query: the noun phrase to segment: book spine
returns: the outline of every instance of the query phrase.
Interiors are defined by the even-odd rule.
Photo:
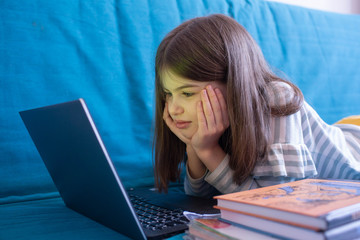
[[[242,228],[250,231],[259,233],[260,234],[281,240],[290,240],[290,238],[287,238],[283,236],[265,231],[247,226],[231,221],[223,218],[218,218],[222,221],[230,224],[236,227]]]
[[[325,215],[324,217],[327,224],[327,229],[331,229],[347,223],[355,221],[360,219],[360,204],[355,204],[357,205],[346,208],[337,210],[331,213]]]
[[[349,239],[359,239],[360,237],[360,220],[357,221],[353,222],[352,222],[327,231],[324,233],[325,237],[326,240],[330,240]]]

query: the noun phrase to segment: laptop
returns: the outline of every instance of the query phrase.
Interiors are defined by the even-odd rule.
[[[162,239],[184,231],[187,227],[188,220],[183,216],[182,211],[188,211],[202,213],[215,213],[219,210],[212,208],[216,203],[214,199],[204,199],[185,195],[181,187],[170,188],[168,194],[161,194],[152,188],[135,188],[125,189],[107,151],[84,100],[80,99],[73,101],[19,112],[19,113],[47,169],[65,204],[69,208],[133,239]]]

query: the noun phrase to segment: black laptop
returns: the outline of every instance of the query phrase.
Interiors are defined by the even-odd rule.
[[[29,110],[20,112],[21,117],[57,188],[66,206],[100,223],[133,239],[162,239],[184,231],[187,227],[188,220],[182,214],[184,210],[199,213],[214,213],[218,212],[212,207],[217,203],[212,199],[203,199],[185,195],[181,187],[170,188],[168,194],[161,194],[152,188],[133,188],[125,190],[97,130],[95,124],[83,99]]]

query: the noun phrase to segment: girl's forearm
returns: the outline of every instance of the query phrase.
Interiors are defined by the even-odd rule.
[[[196,155],[209,171],[212,172],[216,169],[223,160],[225,158],[226,154],[220,146],[221,145],[217,145],[216,147],[210,149],[198,151],[197,150]]]
[[[188,166],[188,170],[191,177],[191,178],[196,179],[200,178],[204,175],[206,171],[206,167],[204,164],[197,155],[191,145],[187,145],[186,149],[188,158],[187,162]]]

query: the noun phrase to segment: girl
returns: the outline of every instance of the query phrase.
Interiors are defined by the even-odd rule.
[[[155,150],[155,174],[156,184],[160,191],[166,191],[169,181],[179,181],[182,163],[186,160],[185,190],[187,194],[199,196],[210,196],[221,193],[227,193],[271,185],[309,177],[360,179],[360,128],[352,125],[344,125],[330,126],[323,122],[314,110],[304,101],[301,91],[293,84],[275,75],[268,66],[259,47],[245,29],[233,19],[217,14],[206,17],[196,18],[183,23],[168,34],[160,44],[156,57],[156,105],[154,146]]]

